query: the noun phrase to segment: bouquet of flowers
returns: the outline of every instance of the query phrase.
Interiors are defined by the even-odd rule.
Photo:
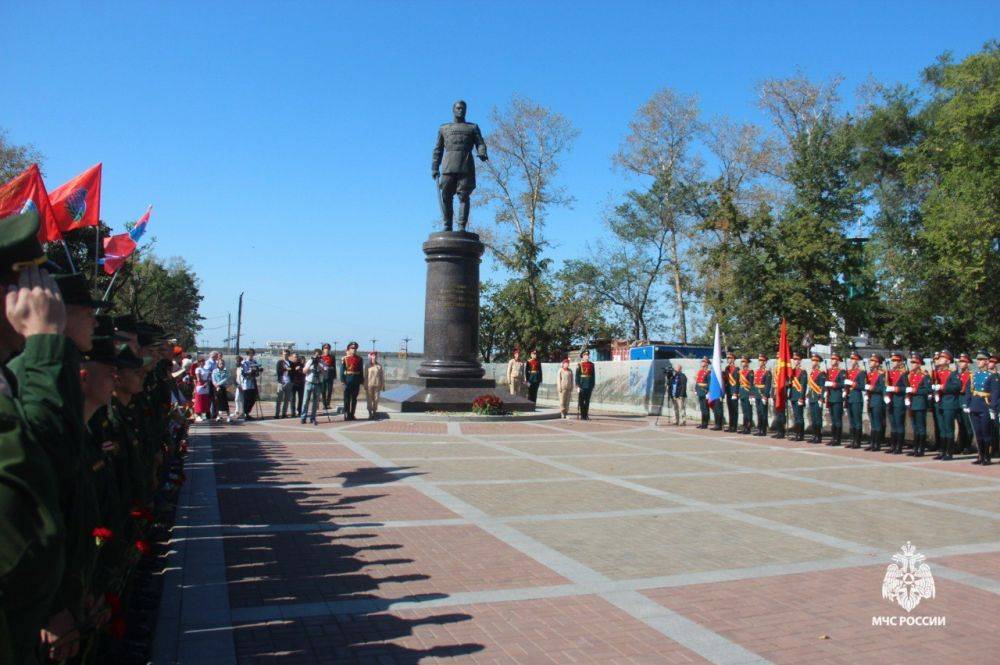
[[[473,400],[472,407],[473,412],[479,415],[503,415],[505,410],[503,401],[495,395],[483,395]]]

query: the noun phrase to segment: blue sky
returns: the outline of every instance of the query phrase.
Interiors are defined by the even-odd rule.
[[[379,339],[377,346],[394,351],[408,334],[414,351],[422,346],[424,269],[420,245],[438,215],[428,167],[437,125],[449,119],[451,102],[459,96],[469,101],[469,117],[489,132],[488,111],[520,93],[566,115],[581,132],[560,179],[577,201],[571,210],[554,211],[547,226],[556,260],[578,255],[601,234],[601,214],[614,197],[635,184],[611,168],[610,160],[636,108],[663,85],[700,96],[704,117],[726,114],[740,121],[764,121],[754,104],[754,85],[763,78],[803,72],[814,79],[843,74],[846,97],[870,76],[885,82],[913,81],[945,49],[962,56],[979,49],[1000,24],[1000,3],[992,2],[424,2],[273,2],[5,2],[0,10],[5,32],[0,51],[6,99],[0,121],[14,142],[32,142],[45,154],[45,178],[50,190],[97,161],[104,162],[103,218],[117,229],[155,204],[150,230],[161,256],[183,256],[202,278],[204,342],[219,342],[240,291],[246,291],[244,340],[261,345],[272,338],[309,342]]]

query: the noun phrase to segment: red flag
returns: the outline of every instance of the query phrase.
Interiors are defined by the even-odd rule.
[[[38,213],[40,224],[38,238],[42,243],[60,240],[62,236],[57,225],[46,189],[39,170],[37,164],[33,164],[27,169],[12,180],[0,188],[0,218],[19,213],[29,206],[33,206]]]
[[[775,396],[775,407],[776,411],[784,411],[786,400],[786,387],[791,377],[792,370],[790,349],[787,338],[787,328],[785,318],[781,322],[780,337],[777,356],[778,358],[774,376],[776,389]]]
[[[136,248],[136,242],[131,238],[129,233],[123,233],[104,239],[104,258],[102,261],[106,274],[111,275],[121,267]]]
[[[51,192],[49,197],[59,229],[64,232],[99,224],[101,190],[102,164],[98,163]]]

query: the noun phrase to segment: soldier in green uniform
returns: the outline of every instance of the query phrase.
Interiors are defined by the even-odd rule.
[[[794,436],[794,441],[803,441],[805,428],[805,405],[808,383],[808,373],[801,367],[802,355],[796,351],[792,356],[792,371],[789,383],[789,394],[788,399],[792,409],[793,418]]]
[[[756,415],[757,430],[754,436],[766,436],[769,422],[768,408],[772,390],[773,377],[771,371],[767,367],[767,356],[759,353],[758,360],[758,368],[754,372],[751,394],[754,400]]]
[[[957,373],[950,368],[953,357],[950,351],[941,350],[935,383],[938,387],[935,397],[938,413],[938,419],[942,441],[941,452],[933,458],[946,461],[953,459],[955,422],[958,413],[961,409],[961,397],[962,385]]]
[[[884,358],[881,354],[873,353],[870,358],[865,388],[868,408],[870,428],[870,444],[864,449],[870,451],[880,451],[884,440],[885,424],[885,374],[881,368]]]
[[[728,423],[727,432],[736,432],[738,427],[739,409],[739,371],[735,364],[735,355],[732,353],[727,353],[727,365],[723,370],[723,374],[725,393],[725,399],[727,407]]]
[[[913,449],[908,455],[920,457],[924,455],[927,439],[927,433],[926,414],[931,393],[931,381],[928,373],[923,370],[923,357],[914,351],[911,355],[911,367],[908,377],[908,384],[906,390],[906,403],[910,412],[914,437],[914,444]],[[895,442],[894,454],[902,454],[902,440]]]
[[[891,453],[898,447],[901,451],[905,435],[905,423],[907,410],[905,389],[908,385],[908,376],[901,352],[892,352],[890,359],[892,363],[886,375],[885,384],[885,401],[891,425],[891,432],[890,447],[884,452]]]
[[[958,442],[957,449],[962,454],[967,454],[973,452],[973,427],[969,411],[970,395],[968,388],[973,375],[970,367],[972,360],[970,354],[962,352],[959,357],[958,364],[958,373],[962,385],[961,408],[958,414]]]
[[[844,381],[850,431],[851,443],[846,447],[854,449],[860,449],[863,430],[863,416],[865,408],[867,373],[860,365],[861,355],[856,351],[852,351],[850,356],[851,366],[846,370]]]
[[[589,410],[591,395],[596,383],[596,369],[593,362],[590,361],[590,353],[586,349],[581,355],[581,361],[577,366],[575,373],[575,382],[578,389],[578,400],[579,418],[582,420],[589,420]]]
[[[66,355],[65,310],[59,290],[51,276],[39,267],[46,259],[37,239],[39,223],[36,211],[30,211],[0,220],[0,282],[8,289],[0,319],[0,360],[5,362],[12,353],[20,350],[25,368],[23,380],[19,382],[5,366],[0,373],[0,662],[17,664],[34,662],[41,629],[50,615],[53,598],[62,582],[65,559],[65,528],[59,504],[59,476],[34,431],[54,431],[60,426],[62,405],[57,382]]]
[[[822,358],[818,353],[812,353],[811,358],[812,366],[807,377],[807,399],[809,408],[811,436],[810,443],[818,444],[822,442],[823,409],[824,405],[826,374],[821,366]]]
[[[844,381],[846,374],[839,366],[842,359],[839,353],[833,352],[830,356],[829,366],[826,372],[826,379],[824,383],[825,393],[825,399],[831,422],[831,440],[826,444],[830,446],[839,446],[842,442],[842,436],[844,401]]]
[[[86,278],[81,273],[54,275],[66,308],[66,352],[58,380],[58,389],[63,401],[62,417],[53,429],[35,431],[36,437],[45,449],[59,478],[60,506],[66,526],[66,567],[42,640],[49,645],[59,641],[62,645],[49,651],[49,656],[56,660],[71,657],[75,653],[79,636],[74,627],[81,624],[85,613],[84,602],[95,553],[92,531],[97,525],[98,515],[97,499],[84,458],[84,440],[83,397],[80,384],[80,353],[90,351],[95,326],[94,309],[110,304],[93,298]],[[21,384],[26,381],[25,357],[16,357],[7,365]]]
[[[748,356],[742,356],[740,362],[740,369],[738,374],[739,386],[739,398],[741,411],[743,415],[743,424],[741,433],[748,435],[752,433],[754,421],[752,406],[753,376],[753,371],[749,369],[750,360]]]
[[[941,449],[942,441],[938,410],[935,403],[929,405],[929,409],[932,415],[933,428],[934,432],[933,443],[931,450],[938,451]],[[939,363],[940,351],[935,351],[932,357],[931,366],[932,396],[937,394],[938,388],[936,384],[936,369]]]
[[[695,390],[701,415],[701,423],[696,427],[700,429],[707,429],[709,424],[710,412],[708,401],[708,392],[710,377],[709,360],[706,356],[701,359],[700,367],[695,377]]]

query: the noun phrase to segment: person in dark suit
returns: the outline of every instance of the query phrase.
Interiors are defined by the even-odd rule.
[[[687,395],[687,376],[683,373],[681,365],[677,364],[669,385],[669,396],[673,407],[675,420],[675,425],[682,426],[686,425],[686,419],[685,406]]]

